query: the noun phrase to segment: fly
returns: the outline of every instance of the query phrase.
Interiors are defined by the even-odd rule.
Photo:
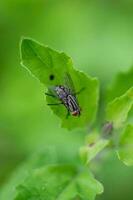
[[[63,86],[64,85],[59,85],[52,87],[53,88],[48,90],[52,92],[50,93],[44,93],[49,96],[54,97],[60,100],[60,102],[59,103],[49,104],[47,105],[58,105],[63,104],[66,108],[68,112],[68,116],[70,114],[73,116],[80,116],[81,112],[81,111],[78,101],[76,97],[76,95],[80,93],[81,89],[80,91],[76,93],[74,87],[72,80],[69,74],[67,73],[65,76],[65,85]]]
[[[63,104],[64,104],[68,111],[70,113],[74,116],[79,116],[80,114],[80,108],[77,100],[76,95],[72,94],[70,89],[64,86],[63,86],[59,85],[61,86],[56,86],[55,89],[55,91],[59,99],[62,103]]]

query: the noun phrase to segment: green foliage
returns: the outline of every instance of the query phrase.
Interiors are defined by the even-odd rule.
[[[132,166],[133,164],[133,125],[129,124],[128,124],[124,130],[120,138],[119,147],[118,146],[119,150],[117,151],[119,159],[123,161],[125,165],[130,166]]]
[[[59,156],[57,156],[57,152],[56,148],[52,147],[48,147],[48,148],[45,147],[44,149],[38,152],[37,152],[30,157],[27,161],[20,165],[20,167],[14,171],[10,180],[9,180],[7,185],[3,188],[1,192],[1,196],[0,196],[2,200],[13,200],[15,197],[17,193],[16,188],[19,185],[24,182],[24,181],[29,174],[30,171],[40,168],[44,166],[46,166],[50,164],[59,163],[60,161]],[[27,200],[26,198],[25,200]]]
[[[126,120],[129,112],[132,107],[133,103],[133,87],[131,88],[124,94],[122,96],[118,97],[111,102],[107,105],[106,115],[107,115],[106,117],[107,121],[113,122],[113,126],[116,128],[118,128],[122,127],[123,124]]]
[[[101,138],[100,138],[99,134],[95,133],[93,133],[87,137],[86,141],[86,145],[80,148],[80,155],[83,162],[83,163],[88,164],[89,164],[91,160],[95,158],[99,152],[100,152],[109,144],[109,140]]]
[[[133,86],[133,67],[132,67],[128,70],[130,71],[124,72],[119,73],[115,79],[115,80],[108,90],[106,96],[107,99],[105,100],[108,101],[108,102],[113,100],[113,99],[122,95],[129,89]]]
[[[118,74],[115,79],[113,83],[106,92],[106,103],[112,101],[117,97],[119,97],[125,93],[129,89],[133,86],[133,67],[132,67],[127,71],[118,73]],[[128,119],[127,120],[132,123],[133,121],[133,107],[132,107],[128,115]]]
[[[102,184],[97,181],[89,170],[77,164],[75,158],[73,158],[73,164],[70,157],[69,163],[64,159],[64,161],[62,164],[62,156],[60,157],[55,148],[50,147],[43,150],[39,152],[34,155],[17,170],[15,172],[12,178],[8,184],[3,190],[1,198],[5,200],[17,200],[38,199],[36,200],[50,199],[54,200],[55,199],[65,200],[70,199],[77,200],[77,198],[85,200],[94,200],[96,195],[103,192],[103,188]],[[62,154],[64,158],[66,157],[66,154]]]
[[[132,137],[133,133],[133,128],[131,124],[125,125],[127,124],[129,120],[129,115],[131,119],[133,117],[133,72],[133,67],[127,72],[118,74],[118,75],[114,83],[110,89],[107,94],[107,101],[112,101],[108,103],[106,113],[106,119],[111,122],[113,122],[114,133],[114,141],[116,144],[118,139],[118,147],[117,154],[120,160],[122,160],[124,164],[129,165],[127,166],[133,165],[133,155],[132,157],[133,151],[132,152],[133,141]],[[122,129],[124,126],[124,132]],[[115,130],[118,129],[118,131]]]
[[[78,101],[81,108],[81,117],[76,117],[70,116],[66,119],[67,111],[63,104],[59,106],[51,106],[51,108],[55,114],[59,116],[62,120],[62,127],[66,128],[71,129],[78,127],[83,127],[91,124],[94,119],[96,114],[99,95],[99,90],[98,81],[96,78],[92,78],[86,75],[82,72],[80,72],[74,69],[72,61],[66,54],[58,52],[40,44],[30,39],[22,39],[21,46],[21,64],[24,66],[36,77],[48,88],[52,86],[61,85],[65,85],[64,81],[65,73],[69,73],[73,81],[75,87],[75,91],[78,92],[82,90],[78,97]],[[59,100],[51,97],[47,97],[47,103],[55,103]],[[53,74],[54,78],[52,81],[50,78]]]
[[[62,165],[50,165],[52,166],[48,166],[34,170],[32,171],[30,175],[24,182],[24,183],[17,187],[18,192],[16,197],[15,200],[37,199],[40,200],[46,199],[49,200],[56,200],[54,199],[62,200],[75,199],[92,200],[95,198],[96,194],[100,194],[103,190],[102,185],[98,182],[96,181],[92,175],[88,170],[85,172],[78,172],[76,168],[74,166]]]
[[[52,148],[48,148],[40,152],[35,155],[33,155],[31,159],[26,162],[20,169],[16,170],[14,175],[9,183],[7,188],[5,188],[3,192],[2,199],[7,200],[5,199],[16,200],[20,200],[35,199],[39,200],[47,199],[52,200],[57,199],[64,200],[73,199],[77,200],[77,198],[85,200],[94,200],[96,195],[103,192],[103,186],[94,178],[92,174],[88,169],[81,167],[77,165],[69,164],[62,164],[59,156],[55,153],[56,149]]]
[[[42,152],[28,161],[16,173],[7,187],[4,191],[2,197],[6,200],[10,198],[12,200],[28,200],[26,199],[34,200],[38,199],[43,200],[43,199],[52,200],[58,199],[59,200],[94,200],[97,194],[101,194],[103,191],[103,186],[95,179],[90,170],[83,166],[79,161],[77,163],[77,157],[68,159],[68,155],[61,152],[56,155],[55,150],[48,149]],[[81,72],[76,70],[73,66],[72,60],[64,53],[60,53],[31,39],[23,38],[21,42],[21,64],[35,77],[44,85],[48,92],[50,92],[50,88],[57,85],[61,85],[65,86],[65,76],[67,73],[71,76],[74,86],[76,92],[82,91],[77,96],[78,101],[81,109],[81,116],[79,117],[70,116],[66,119],[67,111],[64,105],[57,106],[50,106],[54,113],[62,119],[62,127],[69,129],[73,129],[77,127],[84,127],[92,124],[95,118],[98,105],[99,95],[99,88],[98,79],[90,77]],[[112,125],[114,131],[126,124],[129,111],[131,111],[133,103],[132,70],[125,75],[120,75],[113,86],[108,93],[107,101],[108,102],[106,113],[106,120]],[[101,135],[97,132],[92,131],[91,135],[87,136],[85,146],[80,148],[80,157],[84,164],[87,165],[111,142],[110,138],[106,139],[102,137],[104,134],[103,129],[100,130]],[[123,161],[127,165],[133,165],[132,149],[133,139],[132,140],[133,132],[133,125],[127,125],[119,141],[119,148],[117,152],[119,159]],[[60,99],[47,96],[46,100],[48,104],[56,103]],[[117,91],[121,84],[128,76],[129,80],[127,85],[123,84],[118,94]],[[106,127],[108,135],[113,130]],[[96,123],[95,130],[99,130]],[[14,185],[14,190],[9,186]]]
[[[133,39],[132,35],[133,31],[132,21],[133,17],[132,6],[133,8],[133,1],[127,0],[119,1],[119,7],[114,0],[101,2],[102,1],[68,1],[64,0],[60,1],[48,1],[20,0],[5,0],[0,2],[0,27],[1,32],[0,37],[1,44],[0,49],[0,85],[1,89],[0,106],[0,193],[4,182],[6,187],[5,196],[0,196],[0,200],[12,200],[12,194],[16,188],[25,178],[25,171],[34,169],[46,166],[47,164],[58,163],[53,149],[51,153],[48,151],[37,155],[38,159],[33,156],[33,160],[20,171],[18,171],[13,163],[21,163],[20,158],[24,158],[29,156],[29,152],[33,152],[47,145],[59,145],[59,154],[63,155],[60,162],[65,163],[70,158],[75,150],[78,150],[79,146],[83,145],[83,140],[84,134],[82,131],[72,132],[62,129],[58,126],[59,119],[50,113],[50,109],[46,104],[43,94],[44,86],[37,83],[35,79],[25,72],[25,69],[19,67],[18,50],[18,39],[23,35],[28,35],[36,37],[39,40],[57,49],[62,49],[72,55],[76,66],[88,73],[96,76],[100,79],[102,88],[108,87],[117,72],[126,71],[128,66],[132,64]],[[98,162],[91,161],[90,166],[93,166],[93,170],[98,169],[98,177],[100,176],[105,185],[105,195],[102,195],[101,199],[109,200],[116,199],[133,199],[132,183],[133,177],[133,170],[124,166],[116,160],[116,156],[112,159],[112,152],[109,145],[107,151],[109,150],[111,157],[102,163],[100,157],[103,161],[102,153],[98,158]],[[115,82],[108,92],[108,102],[124,94],[127,90],[133,86],[133,69],[126,73],[124,72],[119,74]],[[93,129],[102,127],[103,117],[98,117],[99,124],[95,123],[91,128],[87,129],[87,134],[93,133]],[[121,129],[117,132],[115,128],[111,133],[118,139]],[[128,116],[132,119],[133,114],[130,109]],[[101,115],[105,107],[100,106]],[[14,182],[11,174],[14,169]],[[100,97],[101,102],[104,103],[105,99]],[[88,144],[94,142],[89,138]],[[77,162],[75,161],[76,154],[73,158],[73,163]],[[98,133],[102,135],[102,128]],[[66,116],[66,111],[63,106],[64,112]],[[52,99],[46,99],[50,102]],[[8,180],[11,176],[11,181]],[[64,152],[67,152],[67,156]]]

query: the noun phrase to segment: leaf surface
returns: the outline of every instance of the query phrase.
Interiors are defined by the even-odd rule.
[[[102,185],[98,182],[88,170],[84,172],[79,172],[74,166],[64,165],[52,165],[51,166],[43,167],[33,171],[30,175],[24,182],[24,183],[20,185],[17,187],[18,193],[16,196],[15,200],[28,200],[26,199],[35,200],[41,200],[45,199],[50,200],[69,200],[67,199],[74,200],[80,199],[85,200],[94,200],[96,195],[102,193],[103,189]]]
[[[99,134],[95,133],[92,134],[88,136],[86,141],[86,145],[80,148],[80,156],[83,162],[83,163],[87,164],[93,159],[97,156],[97,154],[101,152],[109,143],[109,140],[102,138],[99,137]]]
[[[128,124],[124,130],[120,138],[119,146],[119,150],[117,152],[119,159],[123,161],[125,165],[130,166],[132,166],[133,164],[133,125],[129,124]]]
[[[107,93],[106,97],[108,102],[113,100],[113,99],[122,95],[129,89],[133,86],[133,67],[132,67],[128,70],[130,71],[124,72],[119,73],[113,83],[108,90]]]
[[[122,127],[122,126],[126,120],[128,116],[128,114],[132,107],[133,103],[133,87],[131,87],[126,93],[119,97],[115,99],[107,105],[106,116],[106,120],[111,122],[113,123],[113,127],[118,128]]]
[[[78,71],[74,69],[73,64],[71,58],[64,53],[60,53],[38,43],[33,40],[25,38],[21,43],[21,64],[27,69],[38,79],[48,88],[59,85],[65,85],[65,78],[66,73],[69,73],[73,82],[76,92],[82,91],[76,96],[81,110],[81,115],[78,117],[71,116],[67,117],[67,108],[63,105],[50,106],[54,113],[62,119],[62,126],[68,129],[72,129],[78,127],[83,127],[89,125],[94,121],[97,109],[99,96],[99,84],[97,79],[86,75],[82,72]],[[50,104],[55,104],[61,100],[47,96],[47,102]]]

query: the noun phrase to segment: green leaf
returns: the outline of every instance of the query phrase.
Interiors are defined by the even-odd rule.
[[[129,89],[133,86],[133,66],[127,71],[119,73],[113,83],[107,91],[106,94],[106,103],[112,101],[113,99],[122,95]],[[127,119],[129,123],[132,123],[133,121],[133,108],[132,108],[129,113],[128,115],[128,119]]]
[[[86,75],[82,72],[77,71],[73,68],[73,64],[71,58],[64,53],[60,53],[47,47],[40,44],[30,39],[24,38],[21,43],[21,64],[25,67],[37,78],[48,88],[52,86],[61,85],[65,84],[64,78],[66,73],[69,73],[71,77],[74,84],[75,90],[77,92],[82,91],[77,97],[81,111],[81,115],[78,117],[70,116],[66,118],[67,114],[67,110],[64,105],[56,106],[50,106],[54,113],[62,119],[62,127],[66,128],[71,129],[78,127],[83,127],[91,124],[94,120],[96,114],[98,101],[99,97],[99,86],[97,78],[92,78]],[[51,103],[55,103],[60,100],[47,96],[47,102],[51,104]],[[52,80],[50,79],[51,75],[55,78]]]
[[[107,100],[108,102],[113,100],[113,99],[122,95],[129,89],[133,86],[133,67],[132,67],[128,70],[130,71],[124,72],[122,72],[118,74],[115,80],[108,90],[107,93],[106,98],[107,96]]]
[[[133,125],[129,124],[128,124],[123,132],[123,133],[120,138],[119,146],[119,150],[117,152],[119,159],[123,161],[125,165],[130,166],[132,166],[133,164]]]
[[[96,181],[89,170],[78,165],[80,164],[75,161],[73,157],[73,161],[67,159],[65,160],[66,155],[64,153],[62,162],[62,156],[58,155],[55,148],[50,147],[43,150],[39,152],[32,156],[32,158],[24,163],[20,168],[15,171],[9,183],[5,185],[2,191],[1,198],[3,200],[11,200],[15,199],[20,200],[25,200],[30,199],[37,200],[42,199],[40,200],[47,199],[47,200],[51,199],[55,200],[56,198],[52,196],[56,195],[59,196],[58,200],[69,199],[69,194],[72,199],[89,199],[90,200],[95,198],[96,194],[102,193],[103,189],[102,185],[97,181]],[[66,163],[71,163],[71,165],[65,164],[67,165],[61,164],[65,162]],[[46,185],[46,190],[45,188]]]
[[[25,180],[23,184],[19,185],[17,188],[18,193],[17,194],[15,200],[25,200],[29,199],[34,200],[41,200],[45,199],[50,200],[69,200],[67,199],[74,200],[78,199],[87,200],[94,200],[96,195],[102,193],[103,189],[102,185],[98,182],[88,170],[84,172],[79,172],[74,166],[64,165],[50,165],[52,166],[48,166],[34,170],[33,170],[29,177]]]
[[[97,133],[94,133],[90,135],[87,138],[86,145],[80,148],[80,155],[81,159],[83,162],[83,163],[87,164],[93,159],[97,156],[97,154],[101,152],[109,143],[109,140],[101,138],[100,137]]]
[[[109,121],[113,123],[113,127],[118,128],[122,127],[123,123],[126,121],[128,114],[132,107],[133,103],[133,87],[131,88],[123,95],[115,99],[107,105],[106,116],[107,121]]]
[[[0,199],[3,200],[12,200],[15,198],[16,194],[16,190],[15,188],[24,181],[27,176],[31,170],[35,169],[40,168],[43,166],[47,166],[47,165],[55,163],[59,163],[60,161],[60,160],[57,155],[57,150],[56,148],[52,146],[53,147],[46,147],[42,150],[40,152],[40,150],[32,155],[30,159],[29,159],[18,168],[16,169],[15,170],[8,182],[8,183],[4,185],[4,186],[1,190],[1,194]],[[65,158],[65,155],[64,156]]]

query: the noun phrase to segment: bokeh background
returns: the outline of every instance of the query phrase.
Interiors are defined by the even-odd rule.
[[[33,152],[47,145],[54,145],[70,154],[77,150],[83,144],[84,136],[80,131],[69,132],[59,127],[59,119],[51,113],[50,109],[46,106],[43,86],[37,80],[30,76],[28,72],[20,66],[19,49],[20,38],[23,36],[31,37],[55,49],[65,52],[72,57],[76,67],[93,76],[97,76],[100,80],[102,88],[108,87],[111,83],[119,71],[127,71],[133,63],[133,0],[40,0],[0,0],[0,192],[3,185],[7,183],[13,171]],[[113,153],[110,153],[110,157],[100,163],[98,175],[99,180],[103,183],[105,190],[104,194],[96,199],[114,200],[117,199],[125,200],[129,200],[133,199],[133,168],[127,168],[119,161]]]

